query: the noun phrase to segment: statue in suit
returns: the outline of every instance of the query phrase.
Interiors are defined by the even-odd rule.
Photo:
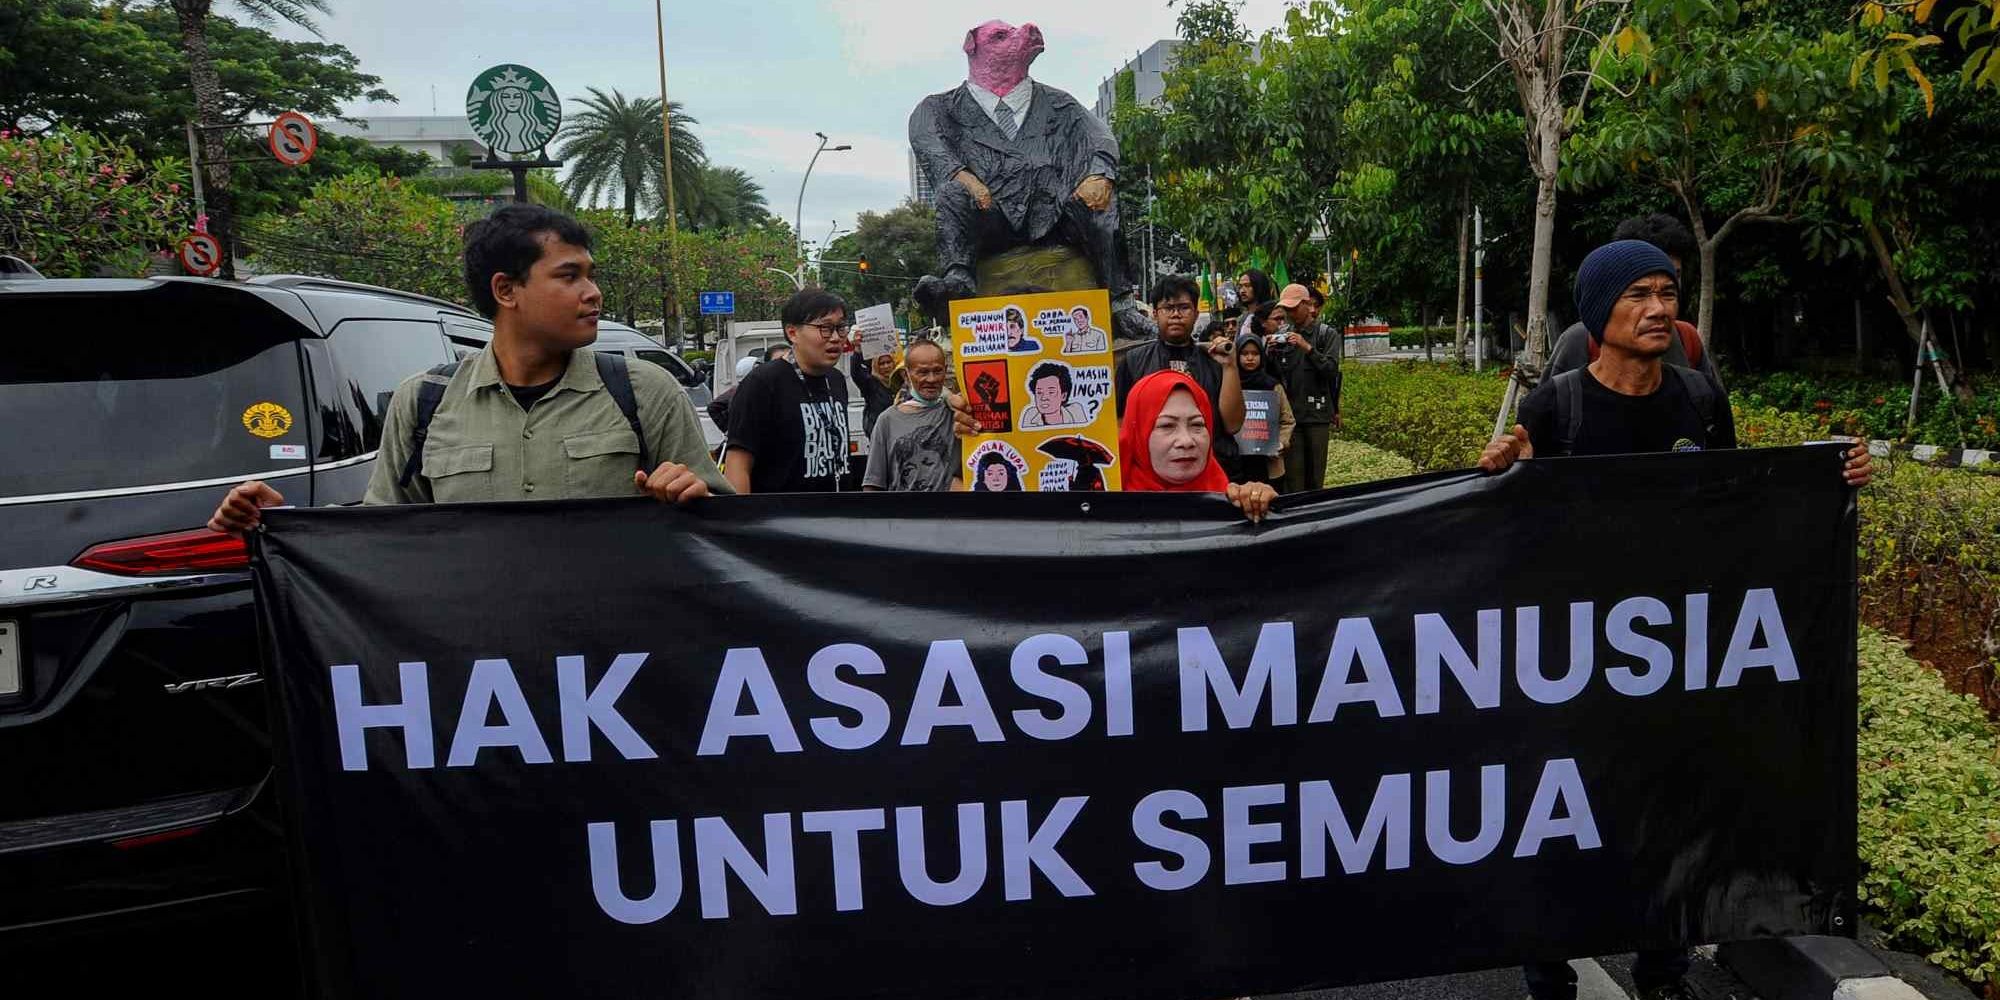
[[[1131,323],[1144,324],[1121,260],[1114,186],[1118,167],[1118,148],[1109,128],[1067,93],[1028,79],[1028,66],[1045,48],[1038,27],[989,21],[968,31],[962,48],[968,57],[968,80],[955,89],[924,98],[909,118],[910,143],[935,192],[941,274],[921,280],[915,292],[920,303],[943,322],[949,300],[976,296],[975,265],[980,258],[1020,245],[1057,243],[1075,246],[1088,260],[1114,300],[1113,328],[1124,338]]]

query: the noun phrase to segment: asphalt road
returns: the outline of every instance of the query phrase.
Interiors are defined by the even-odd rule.
[[[298,970],[289,918],[273,906],[259,906],[191,919],[145,919],[114,930],[95,930],[25,948],[11,947],[0,937],[0,996],[191,995],[276,1000],[299,995]],[[1290,994],[1284,1000],[1521,1000],[1526,994],[1518,967],[1455,975]],[[1631,995],[1630,954],[1577,960],[1580,1000],[1623,1000]],[[1977,1000],[1973,993],[1918,957],[1874,949],[1897,975],[1917,988],[1929,1000]],[[1755,993],[1711,957],[1713,949],[1697,949],[1689,978],[1697,996],[1706,1000],[1758,1000]],[[1871,943],[1872,933],[1864,931],[1863,944]]]

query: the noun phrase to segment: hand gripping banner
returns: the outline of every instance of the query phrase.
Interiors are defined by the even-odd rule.
[[[1834,446],[1789,449],[1525,462],[1501,477],[1447,472],[1295,497],[1258,526],[1214,496],[1120,494],[752,496],[674,508],[638,500],[271,511],[254,564],[304,931],[317,989],[329,996],[531,995],[716,997],[1226,997],[1776,934],[1854,930],[1855,507]]]

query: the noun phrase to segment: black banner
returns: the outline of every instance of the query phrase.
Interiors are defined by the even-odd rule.
[[[321,991],[340,996],[538,995],[708,997],[1225,997],[1781,933],[1851,933],[1854,925],[1855,508],[1836,447],[1526,462],[1500,478],[1452,472],[1307,495],[1253,527],[1217,497],[1125,494],[758,496],[670,509],[646,500],[274,511],[255,556],[306,931]]]

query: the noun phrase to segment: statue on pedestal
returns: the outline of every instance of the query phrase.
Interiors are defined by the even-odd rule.
[[[1041,32],[1033,23],[1016,26],[992,19],[968,31],[962,47],[968,58],[968,80],[954,89],[924,98],[909,119],[910,144],[935,193],[941,274],[922,278],[915,291],[918,302],[941,324],[947,323],[949,301],[999,293],[1011,285],[1037,285],[1053,290],[1104,287],[1113,299],[1113,332],[1121,340],[1151,336],[1122,263],[1116,198],[1118,147],[1108,127],[1069,94],[1029,79],[1028,66],[1045,49]]]

